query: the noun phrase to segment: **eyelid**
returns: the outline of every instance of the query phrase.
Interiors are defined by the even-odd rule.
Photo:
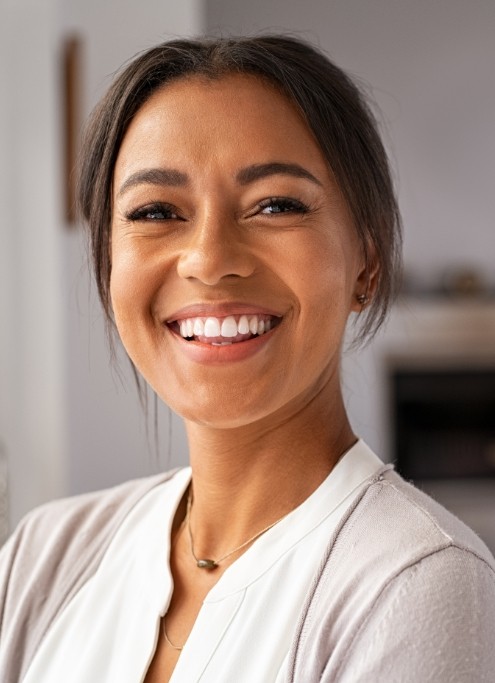
[[[289,196],[277,195],[267,197],[259,202],[260,205],[267,205],[271,203],[277,203],[277,202],[281,203],[285,202],[289,204],[304,206],[304,202],[294,197]]]

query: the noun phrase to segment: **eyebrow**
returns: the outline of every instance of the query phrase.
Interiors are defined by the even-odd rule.
[[[119,197],[131,188],[142,184],[166,186],[179,187],[188,186],[189,180],[187,175],[175,169],[159,168],[153,168],[135,172],[126,179],[121,186],[118,193]]]
[[[308,170],[296,163],[270,162],[271,163],[255,164],[240,170],[236,175],[236,181],[242,185],[247,185],[258,180],[275,175],[287,175],[308,180],[320,186],[323,184]],[[142,184],[177,187],[186,187],[189,183],[189,177],[184,173],[175,169],[159,168],[152,168],[135,172],[126,179],[121,186],[118,193],[119,197],[131,188]]]
[[[242,185],[246,185],[252,182],[274,175],[288,175],[293,177],[306,179],[322,187],[322,183],[311,173],[306,169],[298,164],[293,163],[271,162],[272,163],[257,164],[247,167],[239,171],[236,176],[237,181]]]

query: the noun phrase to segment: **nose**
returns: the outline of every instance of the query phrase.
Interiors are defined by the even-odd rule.
[[[242,233],[242,228],[233,220],[226,217],[216,217],[211,214],[199,220],[191,227],[188,237],[180,253],[177,268],[180,277],[186,279],[195,279],[207,285],[214,285],[226,278],[242,278],[249,277],[255,270],[254,258],[250,247]]]

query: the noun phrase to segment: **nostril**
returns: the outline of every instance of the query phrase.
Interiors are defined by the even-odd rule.
[[[204,245],[200,248],[185,248],[179,258],[177,266],[178,275],[183,279],[196,280],[210,286],[227,281],[233,282],[251,275],[255,272],[254,258],[250,252],[244,245],[234,244],[227,241],[221,245]]]

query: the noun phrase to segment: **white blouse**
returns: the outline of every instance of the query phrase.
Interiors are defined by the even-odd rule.
[[[228,683],[279,682],[283,680],[288,652],[306,595],[330,536],[353,501],[361,484],[384,465],[362,441],[358,441],[343,457],[326,479],[310,497],[261,537],[227,569],[206,597],[171,679],[171,683]],[[70,679],[72,683],[141,683],[145,677],[161,634],[160,619],[166,613],[173,590],[169,561],[171,527],[177,507],[190,481],[191,471],[187,467],[147,494],[130,512],[115,535],[98,569],[54,622],[29,667],[24,683],[50,683]]]

